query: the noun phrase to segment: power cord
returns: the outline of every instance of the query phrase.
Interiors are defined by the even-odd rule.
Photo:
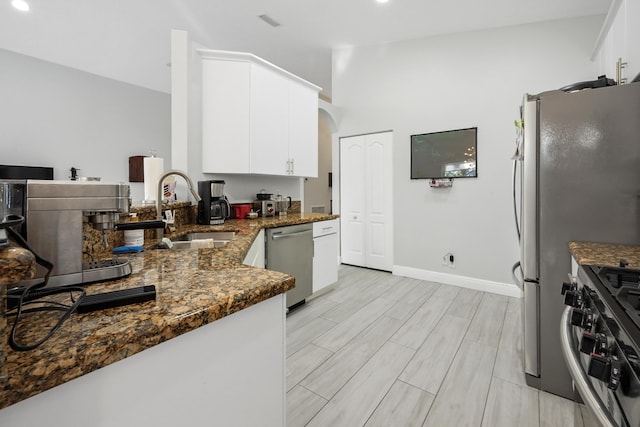
[[[48,303],[45,301],[38,301],[34,300],[27,302],[24,301],[30,291],[41,284],[38,284],[24,289],[20,295],[15,315],[15,319],[10,333],[9,342],[11,348],[17,351],[28,351],[36,348],[49,339],[55,333],[77,308],[82,301],[85,295],[85,290],[81,287],[58,287],[40,291],[39,297],[49,296],[62,293],[72,292],[80,292],[80,295],[71,306],[56,302],[47,302],[51,305],[47,305],[25,310],[24,306],[28,304],[41,303]],[[62,315],[55,324],[44,337],[32,344],[24,344],[19,342],[16,338],[16,333],[21,320],[23,313],[36,312],[39,311],[63,311]]]
[[[13,230],[11,226],[20,224],[24,221],[23,217],[16,215],[7,215],[0,224],[0,228],[4,229],[8,232],[9,236],[21,246],[34,254],[37,264],[42,266],[47,269],[43,281],[24,288],[20,294],[16,308],[15,319],[10,333],[9,342],[11,348],[17,351],[26,351],[35,349],[51,337],[62,325],[78,307],[86,295],[85,289],[79,286],[74,286],[56,287],[45,289],[41,289],[47,285],[53,267],[52,263],[41,257],[30,247],[20,234]],[[32,344],[27,344],[19,343],[16,338],[16,332],[23,314],[38,311],[63,311],[62,315],[55,324],[43,338]],[[40,298],[69,292],[73,303],[71,305],[67,305],[54,301],[36,301],[33,297]],[[25,310],[24,306],[30,304],[38,303],[51,304]],[[73,296],[73,292],[79,292],[80,296],[74,300]]]

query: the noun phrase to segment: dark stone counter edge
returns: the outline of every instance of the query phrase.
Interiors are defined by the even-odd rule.
[[[248,299],[236,301],[224,310],[207,310],[196,313],[187,321],[168,324],[161,328],[149,328],[141,334],[136,334],[136,342],[117,342],[119,349],[111,358],[106,358],[94,364],[84,366],[80,373],[74,371],[69,376],[69,371],[51,372],[46,376],[49,381],[45,384],[39,383],[35,388],[30,388],[22,394],[15,389],[7,390],[6,384],[0,388],[0,409],[4,408],[83,375],[116,362],[178,336],[225,317],[285,292],[294,287],[295,280],[291,276],[281,282],[268,288],[264,288],[260,292],[251,294]],[[288,218],[282,218],[282,225],[274,223],[264,224],[254,228],[255,232],[250,236],[251,242],[242,251],[245,255],[260,229],[288,225],[294,223],[309,223],[339,218],[337,215],[318,215],[317,217],[299,218],[293,215]],[[195,316],[198,320],[194,323]],[[241,260],[237,260],[239,265]]]

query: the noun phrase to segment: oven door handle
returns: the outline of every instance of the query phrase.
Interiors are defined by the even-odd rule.
[[[564,311],[561,318],[560,331],[561,345],[564,358],[576,388],[587,405],[592,411],[599,422],[603,427],[619,427],[594,389],[587,375],[582,368],[579,361],[579,357],[576,348],[573,344],[571,318],[571,307],[567,306]]]

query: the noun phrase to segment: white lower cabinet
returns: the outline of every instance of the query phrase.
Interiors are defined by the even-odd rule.
[[[265,251],[264,228],[258,234],[244,259],[243,264],[247,265],[261,268],[265,268]]]
[[[313,263],[313,292],[316,292],[325,287],[334,283],[338,280],[338,267],[339,245],[338,233],[339,227],[338,219],[316,222],[313,225],[314,252]]]
[[[22,427],[43,426],[53,427],[110,426],[164,427],[187,426],[286,426],[285,335],[285,294],[279,294],[267,300],[135,354],[122,360],[82,376],[0,410],[0,426]]]

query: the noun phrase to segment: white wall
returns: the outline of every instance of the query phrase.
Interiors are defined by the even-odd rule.
[[[309,178],[304,180],[304,193],[306,210],[310,212],[313,206],[319,207],[324,206],[324,213],[331,213],[331,189],[329,186],[328,173],[331,172],[332,162],[332,136],[330,127],[326,117],[324,114],[319,113],[318,122],[318,178]]]
[[[68,179],[71,166],[80,169],[79,176],[99,176],[103,181],[128,182],[128,157],[135,155],[148,155],[150,150],[154,150],[165,159],[165,165],[170,165],[170,95],[142,88],[0,49],[0,164],[54,167],[54,179]],[[133,200],[142,200],[143,183],[133,183],[131,187]]]
[[[597,66],[588,59],[604,17],[598,16],[436,37],[427,39],[363,47],[333,50],[333,103],[342,113],[341,125],[333,140],[334,209],[339,210],[338,137],[388,130],[394,131],[394,270],[422,272],[478,279],[476,283],[512,287],[510,267],[518,258],[511,194],[511,175],[515,136],[514,119],[519,118],[519,106],[525,92],[534,93],[559,87],[574,82],[596,78]],[[451,189],[431,189],[425,180],[410,180],[409,169],[410,158],[409,137],[413,134],[470,127],[478,126],[478,179],[457,179]],[[455,255],[455,270],[442,265],[442,256],[450,251]]]

